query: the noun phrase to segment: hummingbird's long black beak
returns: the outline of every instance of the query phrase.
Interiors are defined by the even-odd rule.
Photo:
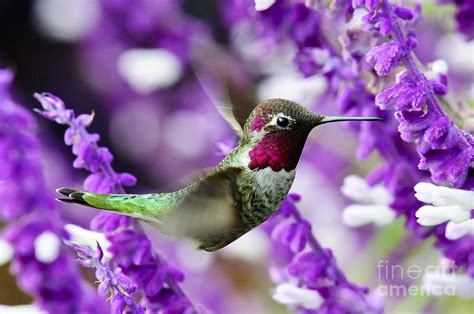
[[[382,119],[378,117],[354,117],[336,116],[325,116],[324,118],[317,123],[317,125],[321,125],[322,124],[335,122],[346,121],[382,121]]]

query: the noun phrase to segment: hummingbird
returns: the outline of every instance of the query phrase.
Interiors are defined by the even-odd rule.
[[[238,145],[214,168],[189,185],[178,191],[166,193],[136,194],[101,194],[79,191],[69,188],[61,188],[56,191],[66,197],[57,200],[110,211],[144,221],[159,229],[165,235],[192,239],[198,243],[198,248],[211,252],[221,249],[262,223],[279,208],[290,189],[295,177],[296,168],[308,136],[312,129],[323,124],[341,121],[374,121],[382,119],[375,117],[344,117],[319,115],[292,101],[276,98],[263,101],[254,108],[243,124],[227,115],[227,119],[239,135]]]

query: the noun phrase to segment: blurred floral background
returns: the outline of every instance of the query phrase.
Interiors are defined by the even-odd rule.
[[[474,2],[466,0],[389,1],[385,0],[322,1],[274,0],[181,0],[1,0],[0,5],[0,313],[104,313],[202,313],[472,313],[474,292]],[[383,123],[333,124],[317,128],[307,141],[290,194],[278,212],[262,225],[215,254],[197,250],[188,243],[163,237],[154,228],[123,217],[55,202],[55,188],[65,186],[106,193],[139,193],[171,191],[184,186],[203,169],[215,166],[236,144],[236,136],[215,108],[220,104],[233,104],[244,118],[259,101],[277,97],[293,100],[320,114],[383,117]]]

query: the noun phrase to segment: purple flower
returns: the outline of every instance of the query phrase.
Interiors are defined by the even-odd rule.
[[[71,246],[76,252],[82,265],[86,267],[91,267],[96,269],[96,277],[99,281],[99,294],[104,298],[111,298],[112,310],[113,313],[124,313],[125,311],[138,314],[139,313],[145,313],[145,308],[141,304],[136,305],[133,295],[137,289],[136,285],[126,276],[122,272],[120,268],[112,268],[108,261],[104,260],[104,255],[101,247],[97,242],[97,252],[93,252],[90,248],[71,244]]]
[[[382,75],[386,75],[398,64],[400,59],[407,54],[407,50],[404,46],[397,43],[393,41],[388,41],[371,49],[367,54],[366,57],[367,62],[375,68],[377,74]]]
[[[133,279],[144,292],[149,302],[147,308],[151,311],[156,311],[170,308],[176,306],[176,303],[186,303],[189,310],[191,307],[189,300],[186,298],[177,285],[177,283],[184,280],[184,275],[178,270],[170,265],[162,258],[157,255],[150,242],[143,233],[128,229],[120,232],[109,235],[108,239],[113,243],[109,250],[115,256],[115,260],[125,273]],[[170,297],[163,298],[164,294]]]
[[[398,6],[394,8],[394,13],[400,18],[404,20],[409,20],[413,19],[414,15],[413,13],[409,8],[401,6]],[[370,8],[368,8],[371,10],[374,10]]]
[[[308,222],[304,221],[300,223],[292,223],[287,221],[283,223],[278,224],[278,226],[274,228],[271,236],[273,240],[281,243],[290,247],[292,251],[296,253],[301,251],[305,247],[308,240],[308,236],[310,231],[310,226]]]
[[[106,310],[97,295],[81,278],[81,273],[61,240],[64,236],[63,223],[53,199],[45,185],[41,163],[40,144],[35,133],[35,124],[32,114],[13,101],[10,95],[10,86],[13,76],[9,70],[0,70],[0,140],[0,180],[5,182],[0,187],[0,217],[7,223],[2,235],[15,249],[11,266],[12,273],[16,275],[19,287],[32,296],[41,308],[48,312],[69,313],[75,312],[102,313]]]
[[[177,283],[184,279],[183,275],[173,268],[154,250],[150,241],[138,225],[132,223],[131,218],[115,214],[103,212],[96,216],[91,223],[92,228],[99,231],[105,232],[112,245],[109,249],[114,255],[111,262],[116,264],[123,272],[120,276],[121,280],[133,280],[134,284],[142,290],[147,300],[147,307],[151,312],[166,311],[179,305],[193,312],[193,307]],[[65,143],[73,146],[73,152],[77,157],[74,163],[74,167],[86,169],[93,173],[86,179],[84,186],[92,191],[103,193],[124,192],[123,185],[135,185],[136,179],[131,174],[125,173],[119,174],[114,171],[111,165],[113,157],[107,148],[99,147],[97,143],[99,135],[87,133],[86,127],[92,122],[93,115],[81,115],[76,118],[72,112],[68,121],[61,121],[70,127],[66,130]],[[44,116],[53,120],[55,116],[62,116],[61,110],[66,110],[61,99],[51,94],[44,93],[34,95],[41,103],[44,111],[38,111]],[[112,300],[112,306],[118,310],[133,306],[131,299],[118,293]],[[59,108],[54,115],[50,113],[51,108]],[[163,299],[162,294],[170,296]]]
[[[393,86],[388,88],[380,93],[376,97],[376,102],[379,107],[384,110],[393,108],[400,111],[415,111],[413,110],[421,111],[428,100],[428,94],[424,87],[424,82],[417,80],[407,72],[403,72],[400,76],[397,83]],[[425,82],[430,85],[428,87],[432,88],[431,82]]]
[[[312,233],[310,223],[301,216],[295,204],[301,198],[296,194],[290,194],[283,203],[280,209],[266,223],[267,229],[273,240],[291,249],[292,255],[289,264],[285,267],[286,279],[288,283],[279,283],[274,299],[282,303],[290,305],[297,305],[301,312],[310,313],[317,311],[317,313],[382,313],[384,309],[368,302],[365,295],[369,291],[365,288],[359,287],[349,282],[344,274],[339,268],[330,250],[321,247]],[[321,302],[310,302],[321,297]],[[313,290],[317,295],[310,295]]]

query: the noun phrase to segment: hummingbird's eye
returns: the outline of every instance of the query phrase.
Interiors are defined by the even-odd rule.
[[[287,118],[283,117],[278,117],[276,123],[279,127],[285,128],[286,127],[289,125],[289,120]]]

